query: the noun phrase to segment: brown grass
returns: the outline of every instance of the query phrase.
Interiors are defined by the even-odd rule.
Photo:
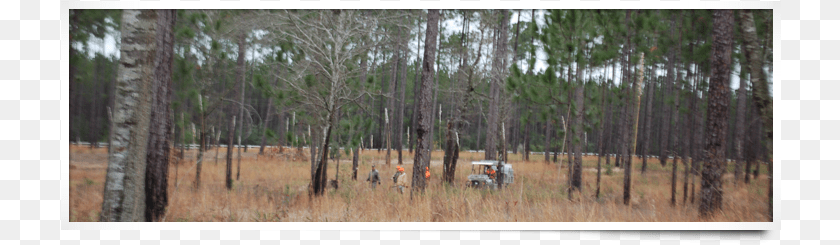
[[[610,176],[602,169],[601,198],[594,198],[597,156],[584,156],[583,197],[570,200],[566,194],[566,167],[558,174],[557,164],[546,164],[541,161],[523,162],[520,155],[509,155],[516,172],[516,183],[501,191],[480,190],[464,188],[470,170],[469,161],[480,159],[484,154],[463,152],[456,171],[457,182],[451,187],[443,185],[441,179],[443,153],[439,151],[432,154],[431,183],[424,194],[415,193],[414,200],[410,200],[408,193],[401,195],[391,187],[396,160],[390,167],[382,166],[385,153],[367,150],[361,153],[358,182],[351,180],[351,163],[349,157],[343,156],[339,168],[339,189],[329,189],[323,197],[310,198],[307,193],[310,166],[308,161],[287,161],[256,156],[257,148],[243,154],[241,179],[235,182],[233,190],[229,191],[224,188],[224,152],[220,153],[219,164],[214,163],[215,152],[211,150],[205,158],[202,176],[202,186],[197,191],[192,187],[195,176],[195,151],[187,151],[185,163],[170,166],[170,202],[165,221],[316,221],[331,222],[335,221],[376,222],[423,221],[496,222],[519,221],[578,222],[583,221],[664,222],[682,222],[699,221],[696,203],[682,204],[682,173],[680,171],[676,207],[670,207],[670,168],[664,168],[654,159],[649,159],[648,174],[640,175],[641,159],[634,159],[633,200],[630,206],[622,205],[623,175],[620,169],[614,169]],[[96,221],[101,207],[107,160],[106,149],[71,146],[70,187],[70,221]],[[732,184],[732,174],[725,176],[723,211],[709,221],[767,221],[767,178],[764,172],[757,181],[735,188]],[[371,163],[376,163],[382,177],[382,185],[372,191],[365,180]],[[413,155],[404,152],[405,169],[410,173]],[[335,178],[335,161],[330,161],[328,179]],[[700,182],[698,176],[695,181],[698,194]],[[543,159],[540,155],[531,159]]]

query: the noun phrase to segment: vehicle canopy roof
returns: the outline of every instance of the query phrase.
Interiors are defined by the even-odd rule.
[[[471,164],[476,165],[497,165],[499,161],[493,160],[481,160],[479,161],[472,161]],[[505,164],[504,162],[501,163]]]

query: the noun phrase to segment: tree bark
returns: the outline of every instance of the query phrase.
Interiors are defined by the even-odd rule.
[[[649,83],[646,87],[647,92],[646,96],[645,109],[646,113],[644,127],[644,134],[642,146],[642,166],[641,173],[644,175],[647,169],[647,162],[651,137],[651,126],[653,118],[652,116],[653,106],[654,90],[654,86],[653,82],[649,82]]]
[[[413,93],[414,97],[413,103],[411,128],[416,129],[418,124],[417,118],[417,114],[419,109],[419,100],[420,86],[421,60],[420,44],[421,40],[421,32],[422,14],[418,14],[417,27],[418,27],[417,38],[417,60],[415,70],[415,76]],[[411,134],[409,138],[409,153],[413,152],[416,136],[416,134]]]
[[[434,75],[433,68],[433,63],[435,59],[436,44],[438,33],[438,24],[440,15],[439,10],[433,9],[429,9],[428,13],[424,52],[423,65],[421,83],[421,92],[419,98],[419,110],[417,113],[418,127],[416,128],[417,142],[417,147],[414,158],[412,182],[411,194],[412,200],[415,190],[424,192],[426,185],[424,175],[425,167],[429,165],[430,157],[430,141],[426,138],[431,136],[430,133],[433,114],[431,101],[432,89],[432,80]]]
[[[584,88],[585,84],[583,76],[584,65],[580,61],[576,68],[576,73],[575,77],[577,80],[574,90],[574,96],[575,102],[573,106],[574,108],[574,117],[572,133],[574,133],[574,139],[568,140],[570,151],[573,146],[574,162],[569,164],[573,169],[572,180],[572,188],[579,192],[581,196],[582,170],[582,146],[580,142],[585,141],[584,136],[583,122],[584,98]],[[581,47],[585,46],[582,40],[581,42]],[[574,141],[579,142],[575,144],[570,144]]]
[[[508,19],[507,10],[496,10],[501,12],[501,20],[497,30],[499,30],[499,35],[496,42],[494,64],[492,73],[494,74],[490,84],[490,100],[488,120],[487,135],[485,142],[485,160],[497,160],[497,142],[500,126],[500,88],[501,84],[504,80],[504,65],[507,55],[507,45]]]
[[[352,178],[353,180],[357,180],[357,175],[359,163],[359,147],[353,147],[352,168]]]
[[[245,56],[246,48],[245,37],[245,33],[241,33],[238,38],[238,46],[237,69],[237,75],[236,79],[240,85],[240,98],[239,113],[240,122],[237,129],[238,146],[237,151],[237,165],[236,180],[239,180],[240,174],[241,159],[242,143],[241,145],[242,137],[242,126],[245,122],[244,117],[244,106],[245,84]]]
[[[408,63],[407,65],[408,47],[407,49],[409,33],[407,29],[406,31],[405,42],[400,44],[400,49],[403,54],[400,60],[402,69],[400,77],[399,82],[398,90],[400,91],[400,97],[398,107],[396,113],[397,137],[396,148],[397,152],[398,164],[403,165],[403,151],[404,131],[404,120],[406,104],[405,97],[405,87],[407,76],[407,71]]]
[[[737,91],[737,111],[735,123],[735,158],[736,162],[735,167],[733,184],[737,188],[742,172],[742,168],[744,165],[744,146],[746,105],[746,88],[747,84],[746,79],[746,75],[749,69],[748,63],[743,60],[740,60],[741,73],[739,87]],[[743,43],[742,45],[742,50],[745,50]]]
[[[722,196],[721,179],[725,164],[725,150],[726,132],[728,120],[730,71],[733,24],[734,23],[732,10],[714,10],[713,14],[714,20],[712,52],[712,73],[709,86],[709,97],[708,116],[706,128],[707,137],[705,149],[707,155],[702,174],[701,191],[700,216],[705,219],[713,216],[722,209]]]
[[[604,142],[607,140],[605,131],[606,129],[606,118],[609,112],[609,108],[601,117],[600,129],[598,130],[601,132],[597,150],[598,152],[596,186],[596,192],[595,196],[597,200],[600,196],[600,192],[601,170],[601,163],[602,157],[605,153],[604,148]],[[601,90],[601,108],[607,108],[606,97],[606,92],[610,86],[606,83],[603,83]]]
[[[633,117],[632,136],[627,129],[627,137],[632,137],[632,143],[626,147],[625,151],[626,155],[624,173],[624,204],[629,205],[630,201],[630,197],[632,173],[632,153],[635,152],[638,127],[638,122],[641,97],[641,90],[644,84],[644,55],[643,51],[640,55],[639,61],[637,69],[638,79],[633,82],[633,87],[627,91],[634,91],[632,95],[628,94],[632,101],[632,103],[628,104],[628,108],[632,108],[628,113],[627,125],[630,125],[630,117]]]
[[[385,117],[387,134],[386,135],[386,164],[390,166],[391,160],[391,153],[393,136],[392,134],[394,130],[393,124],[396,122],[395,103],[396,105],[396,88],[398,85],[399,55],[399,41],[395,41],[394,45],[392,50],[393,54],[391,62],[393,66],[391,71],[391,75],[389,83],[388,102],[388,107]],[[401,33],[401,28],[397,27],[397,37],[399,37]],[[387,114],[390,109],[391,115]]]
[[[459,148],[460,146],[458,141],[457,130],[455,124],[458,124],[457,120],[459,120],[457,116],[454,119],[447,122],[446,147],[443,164],[444,166],[443,177],[443,181],[453,186],[454,182],[455,176],[454,176],[456,164],[459,157]]]
[[[429,133],[429,137],[427,139],[430,145],[430,151],[435,149],[433,144],[434,140],[434,133],[435,127],[434,120],[439,116],[440,112],[440,106],[438,103],[438,95],[440,88],[440,83],[439,79],[440,73],[437,72],[442,65],[440,62],[440,55],[437,54],[435,64],[439,65],[434,71],[434,83],[433,92],[434,92],[431,106],[432,110]],[[440,37],[437,41],[437,47],[442,47],[443,35],[440,35]],[[443,20],[439,19],[438,24],[438,31],[443,28]],[[438,110],[436,112],[435,109],[437,105]],[[440,119],[437,120],[440,121]]]
[[[314,173],[312,177],[311,190],[311,194],[316,195],[323,195],[327,186],[326,176],[329,150],[329,141],[332,131],[332,119],[333,115],[331,111],[327,117],[328,119],[327,125],[323,128],[323,132],[321,137],[320,148],[318,152],[318,158]]]
[[[772,155],[773,151],[772,143],[773,125],[772,118],[773,106],[768,89],[768,83],[763,70],[763,64],[762,59],[765,55],[758,48],[757,36],[752,11],[744,9],[741,13],[743,35],[746,46],[746,56],[750,63],[751,81],[754,87],[753,96],[753,103],[757,106],[762,123],[764,144],[763,147],[766,151],[766,156],[772,161]],[[773,217],[772,178],[772,162],[768,163],[768,184],[768,212],[771,221]],[[771,30],[769,20],[767,24],[768,39],[764,42],[769,42]],[[758,168],[760,164],[756,164]],[[765,44],[765,47],[769,45]]]
[[[681,20],[677,23],[677,30],[679,36],[674,53],[674,63],[672,66],[674,75],[672,80],[673,84],[672,90],[671,90],[674,101],[674,106],[670,116],[674,127],[670,134],[670,143],[673,155],[672,187],[671,207],[676,205],[676,194],[678,163],[680,156],[678,150],[679,146],[678,135],[679,135],[677,126],[679,125],[680,103],[681,102],[680,97],[681,88],[680,84],[680,74],[679,69],[680,65],[682,34],[682,29],[681,12],[679,12],[676,17],[677,20]]]
[[[156,52],[157,48],[156,40],[157,14],[156,10],[124,10],[122,15],[121,38],[121,57],[118,70],[117,92],[113,126],[115,132],[111,141],[114,145],[109,153],[109,157],[100,221],[107,222],[126,221],[137,222],[145,220],[145,196],[144,187],[150,118],[155,69]]]
[[[670,129],[673,122],[674,116],[671,116],[674,114],[672,104],[675,100],[673,98],[673,89],[675,81],[674,69],[675,63],[675,52],[672,46],[669,50],[669,56],[667,66],[665,85],[665,91],[663,94],[663,116],[659,154],[660,156],[660,162],[663,167],[666,166],[670,155],[668,150],[672,149],[672,142]],[[672,19],[670,31],[671,36],[674,36],[676,21]]]
[[[547,165],[548,164],[550,163],[550,157],[551,149],[550,145],[551,139],[551,119],[552,118],[548,117],[544,125],[545,126],[544,131],[545,136],[544,137],[544,148],[543,146],[544,160]]]
[[[232,172],[232,160],[234,141],[234,136],[236,121],[236,116],[233,116],[229,122],[228,127],[228,137],[227,148],[226,161],[225,184],[227,189],[231,191],[233,183]],[[197,173],[196,180],[196,185],[198,188],[200,181],[200,177]]]
[[[146,199],[145,221],[161,221],[168,203],[167,189],[170,145],[169,141],[172,137],[172,121],[170,104],[172,81],[174,30],[176,17],[175,10],[158,10],[156,35],[157,35],[154,82],[151,96],[153,100],[150,119],[150,125],[146,159],[145,193]]]

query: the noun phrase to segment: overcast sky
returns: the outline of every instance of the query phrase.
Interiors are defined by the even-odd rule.
[[[102,53],[108,56],[120,57],[117,48],[117,37],[115,37],[116,30],[111,30],[110,34],[106,35],[104,39],[90,38],[88,44],[90,49],[89,56],[92,57],[95,52]],[[460,32],[462,26],[463,18],[453,18],[445,21],[441,32],[448,36]],[[271,51],[264,48],[257,47],[257,51],[251,46],[246,54],[246,60],[262,59],[260,54],[265,55]],[[546,55],[541,49],[537,49],[537,61],[535,66],[538,71],[543,71],[546,67]],[[738,89],[740,81],[738,75],[740,71],[739,63],[735,63],[731,78],[731,87],[733,90]],[[416,33],[412,37],[412,43],[409,47],[412,53],[409,58],[409,63],[417,59],[417,38]],[[521,21],[526,22],[531,20],[531,11],[527,10],[521,10]],[[594,76],[600,76],[605,72],[610,75],[612,67],[603,69],[599,68],[592,71]],[[544,25],[543,11],[537,10],[535,13],[538,25]],[[485,55],[482,56],[482,63],[488,61],[490,50],[485,47],[482,51]],[[512,11],[511,24],[515,24],[517,20],[520,11]],[[474,31],[478,29],[478,25],[475,20],[470,23],[470,30]],[[660,67],[654,72],[659,76],[664,75],[664,70]],[[520,62],[520,66],[523,70],[527,68],[525,62]],[[618,73],[613,80],[617,83],[620,82]],[[768,81],[772,81],[772,73],[769,73]],[[424,43],[420,42],[420,50],[423,50]],[[772,86],[770,86],[770,92],[772,95]],[[515,34],[515,29],[510,31]],[[474,44],[473,48],[478,48]],[[422,27],[425,32],[425,26]],[[525,29],[522,25],[521,29]],[[424,31],[421,35],[425,35]]]

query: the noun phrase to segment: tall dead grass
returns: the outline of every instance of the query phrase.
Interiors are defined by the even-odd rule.
[[[444,185],[441,180],[442,167],[441,162],[442,152],[432,153],[431,182],[424,193],[416,193],[411,201],[408,192],[400,194],[391,188],[396,159],[390,168],[383,164],[384,152],[366,150],[361,153],[358,181],[351,180],[351,163],[345,155],[339,165],[339,189],[330,189],[321,197],[309,198],[307,190],[310,166],[308,161],[287,161],[277,158],[257,157],[255,148],[243,155],[240,180],[236,181],[232,190],[224,189],[224,161],[222,155],[216,165],[212,153],[205,157],[200,188],[194,189],[196,151],[187,151],[184,163],[170,165],[169,193],[170,199],[165,221],[284,221],[301,222],[311,221],[398,222],[402,221],[423,222],[480,222],[484,221],[505,222],[525,221],[576,222],[602,222],[613,221],[636,222],[682,222],[699,221],[696,203],[682,203],[682,172],[679,179],[676,207],[670,207],[670,164],[667,169],[657,163],[648,165],[648,174],[640,174],[641,159],[634,159],[634,179],[632,185],[632,203],[628,206],[622,205],[623,175],[620,169],[602,170],[601,197],[595,198],[596,156],[585,156],[584,163],[582,197],[577,194],[570,200],[567,194],[566,163],[558,175],[557,165],[536,161],[526,162],[521,160],[521,155],[509,155],[516,174],[516,181],[506,189],[499,191],[465,188],[466,177],[470,172],[469,161],[481,159],[483,153],[462,152],[456,171],[456,183],[452,186]],[[97,221],[101,206],[107,159],[106,150],[71,146],[70,189],[70,221]],[[731,175],[725,176],[724,210],[709,221],[767,221],[766,174],[762,175],[757,181],[734,188]],[[384,183],[374,190],[364,181],[372,163],[376,164]],[[335,178],[335,160],[329,162],[328,179]],[[411,165],[412,155],[404,151],[405,165]],[[697,176],[695,181],[698,192],[700,182]]]

